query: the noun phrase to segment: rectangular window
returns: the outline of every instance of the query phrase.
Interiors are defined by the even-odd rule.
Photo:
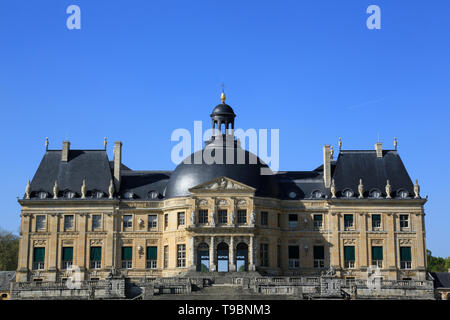
[[[353,246],[344,246],[344,267],[346,268],[350,268],[350,269],[355,267],[355,247]]]
[[[381,225],[381,215],[379,214],[372,214],[372,228],[373,230],[377,230],[380,229]]]
[[[130,228],[132,228],[132,215],[124,215],[123,218],[123,229]]]
[[[411,269],[411,247],[400,247],[400,268],[403,269]]]
[[[237,215],[239,225],[240,224],[246,224],[247,222],[247,211],[245,210],[238,210]]]
[[[218,223],[221,224],[226,224],[228,223],[227,210],[218,210]]]
[[[262,211],[261,214],[261,225],[267,226],[268,224],[268,212]]]
[[[122,247],[122,268],[127,269],[131,269],[132,267],[132,247]]]
[[[268,267],[269,263],[269,258],[268,253],[269,255],[268,248],[268,244],[261,243],[260,246],[260,262],[262,267]]]
[[[164,268],[168,268],[169,257],[168,246],[166,246],[168,245],[164,246]]]
[[[69,230],[73,230],[74,226],[74,216],[72,215],[65,215],[64,218],[64,229],[65,231]]]
[[[289,214],[288,218],[289,220],[289,228],[297,228],[298,226],[298,215],[296,214]]]
[[[62,269],[69,269],[72,267],[73,259],[73,247],[63,247],[62,250]]]
[[[177,247],[177,267],[182,268],[180,267],[185,267],[185,256],[186,252],[185,244],[178,244]]]
[[[409,216],[407,215],[400,215],[400,227],[401,229],[406,228],[410,227],[409,226]]]
[[[36,215],[36,231],[42,231],[46,229],[46,216],[42,215],[38,215],[37,217]]]
[[[33,270],[42,270],[44,269],[45,253],[45,248],[38,247],[40,248],[34,248],[33,251]]]
[[[164,229],[167,229],[168,227],[169,220],[168,219],[168,214],[165,214],[164,217]]]
[[[281,246],[279,245],[277,245],[277,267],[280,268],[281,268]]]
[[[92,269],[100,269],[101,267],[101,262],[102,248],[100,247],[91,247],[90,250],[90,265]]]
[[[177,225],[180,226],[185,225],[185,213],[183,212],[178,212],[177,215]]]
[[[157,247],[153,246],[148,246],[150,247],[147,247],[146,265],[148,269],[156,269],[157,267]]]
[[[157,215],[149,215],[148,218],[148,228],[151,229],[156,229],[157,227]]]
[[[281,215],[279,212],[277,215],[277,227],[280,228],[281,226]]]
[[[299,268],[299,246],[290,246],[288,247],[289,263],[289,267],[290,269],[294,269]]]
[[[199,216],[198,218],[199,224],[204,224],[208,223],[208,210],[199,210]]]
[[[92,218],[92,230],[99,229],[101,228],[101,215],[93,215]]]
[[[324,246],[314,246],[313,250],[314,260],[314,268],[324,268]]]
[[[353,227],[353,214],[344,214],[344,230],[347,230]]]
[[[383,247],[381,246],[372,246],[372,265],[381,268],[383,267]]]
[[[321,214],[314,214],[313,218],[314,224],[314,229],[318,230],[322,228],[323,224],[323,215]]]

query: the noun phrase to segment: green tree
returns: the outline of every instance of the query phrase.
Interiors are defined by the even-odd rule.
[[[4,230],[0,228],[0,271],[15,271],[17,268],[18,259],[19,241],[19,237],[11,232]]]
[[[450,263],[450,257],[447,258],[437,257],[432,256],[432,252],[429,250],[427,250],[427,259],[428,271],[435,272],[445,272],[449,269],[447,267]]]

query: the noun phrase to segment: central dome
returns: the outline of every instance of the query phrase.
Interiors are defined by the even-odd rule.
[[[177,167],[172,174],[167,186],[165,194],[166,198],[186,196],[190,195],[189,189],[196,186],[223,176],[237,181],[256,189],[255,194],[256,196],[277,198],[279,194],[278,184],[274,175],[262,175],[262,168],[271,172],[267,165],[260,160],[257,156],[243,149],[234,140],[233,147],[226,147],[222,145],[218,145],[213,142],[200,151],[193,153],[180,164]],[[210,161],[205,161],[209,155],[216,158],[216,163],[209,164]],[[233,158],[232,163],[226,164],[227,152],[235,156],[228,156],[228,159]],[[195,162],[196,158],[198,163]]]

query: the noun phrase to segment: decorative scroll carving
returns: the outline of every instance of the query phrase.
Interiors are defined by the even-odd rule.
[[[354,245],[356,244],[356,240],[354,239],[344,239],[343,242],[344,245]]]
[[[45,246],[46,244],[46,240],[34,240],[33,242],[33,246]]]
[[[208,200],[204,199],[203,199],[199,201],[199,205],[202,206],[207,206],[208,204]]]
[[[93,245],[103,245],[103,240],[101,239],[91,239],[90,242],[91,247]]]
[[[412,239],[400,239],[399,242],[400,245],[410,245],[412,243],[411,240]]]

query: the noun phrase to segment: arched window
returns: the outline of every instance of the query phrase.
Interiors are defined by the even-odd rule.
[[[345,189],[342,193],[344,197],[348,198],[353,197],[353,193],[354,194],[352,190],[350,189]]]
[[[124,198],[127,199],[133,199],[134,197],[134,193],[129,191],[127,193],[126,191],[123,195]]]
[[[158,194],[159,195],[157,191],[150,191],[148,194],[148,196],[150,200],[154,200],[158,198]]]
[[[64,197],[70,199],[75,198],[75,192],[71,191],[65,191],[64,193]]]
[[[312,198],[317,198],[315,199],[322,198],[323,194],[320,190],[316,190],[312,192]]]
[[[288,196],[290,197],[288,198],[294,199],[298,196],[297,195],[296,193],[297,192],[291,191]]]
[[[377,189],[374,189],[370,191],[369,196],[372,198],[380,198],[381,196],[381,191]]]
[[[404,199],[409,197],[409,192],[403,189],[400,189],[397,193],[398,197]]]
[[[44,191],[40,191],[38,194],[39,199],[43,199],[47,198],[48,195],[47,192]]]

